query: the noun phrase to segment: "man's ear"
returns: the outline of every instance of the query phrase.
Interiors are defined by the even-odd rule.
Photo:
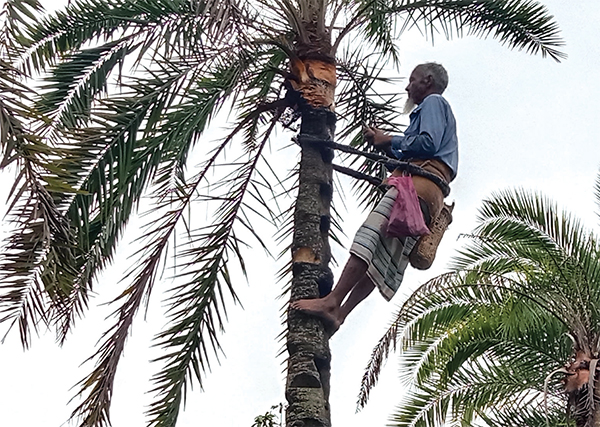
[[[425,77],[425,81],[428,88],[432,88],[434,85],[433,77],[432,75],[428,75]]]

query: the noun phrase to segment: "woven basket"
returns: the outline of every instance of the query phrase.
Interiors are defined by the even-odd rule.
[[[435,219],[430,229],[430,234],[421,237],[413,249],[409,257],[410,263],[415,269],[424,270],[430,268],[435,258],[438,246],[448,226],[452,221],[452,214],[455,204],[450,205],[444,205],[440,213]]]

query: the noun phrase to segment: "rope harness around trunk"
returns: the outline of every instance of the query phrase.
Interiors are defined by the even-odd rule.
[[[302,136],[302,140],[309,143],[320,143],[332,149],[342,151],[351,154],[359,155],[392,168],[401,170],[413,175],[418,175],[428,179],[437,185],[440,189],[445,197],[449,196],[450,190],[448,182],[439,176],[424,169],[417,165],[390,158],[386,156],[370,152],[363,151],[346,145],[339,144],[329,140],[318,140]],[[365,180],[377,187],[383,183],[380,179],[349,168],[337,165],[333,165],[334,170],[359,179]]]

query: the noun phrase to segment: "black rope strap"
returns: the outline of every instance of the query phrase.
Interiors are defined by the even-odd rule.
[[[332,166],[334,170],[341,173],[352,177],[358,179],[364,180],[377,187],[381,186],[383,181],[376,177],[359,172],[353,169],[334,164]]]
[[[324,140],[311,137],[307,135],[300,135],[302,141],[313,143],[321,143],[333,149],[352,154],[359,155],[399,170],[405,171],[411,174],[421,176],[428,179],[437,185],[440,189],[446,198],[450,193],[450,188],[448,183],[442,178],[437,175],[426,170],[417,165],[390,158],[386,156],[370,152],[366,152],[349,146],[336,143],[330,140]],[[340,172],[357,178],[366,180],[372,184],[377,186],[381,185],[381,181],[378,179],[342,166],[334,165],[334,169]]]

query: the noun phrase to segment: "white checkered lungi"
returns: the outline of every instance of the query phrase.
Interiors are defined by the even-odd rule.
[[[390,300],[399,288],[403,279],[404,272],[409,262],[409,255],[418,239],[412,237],[398,238],[386,237],[385,229],[397,194],[396,188],[392,187],[387,192],[356,233],[350,252],[364,261],[368,264],[367,274],[386,300]]]

